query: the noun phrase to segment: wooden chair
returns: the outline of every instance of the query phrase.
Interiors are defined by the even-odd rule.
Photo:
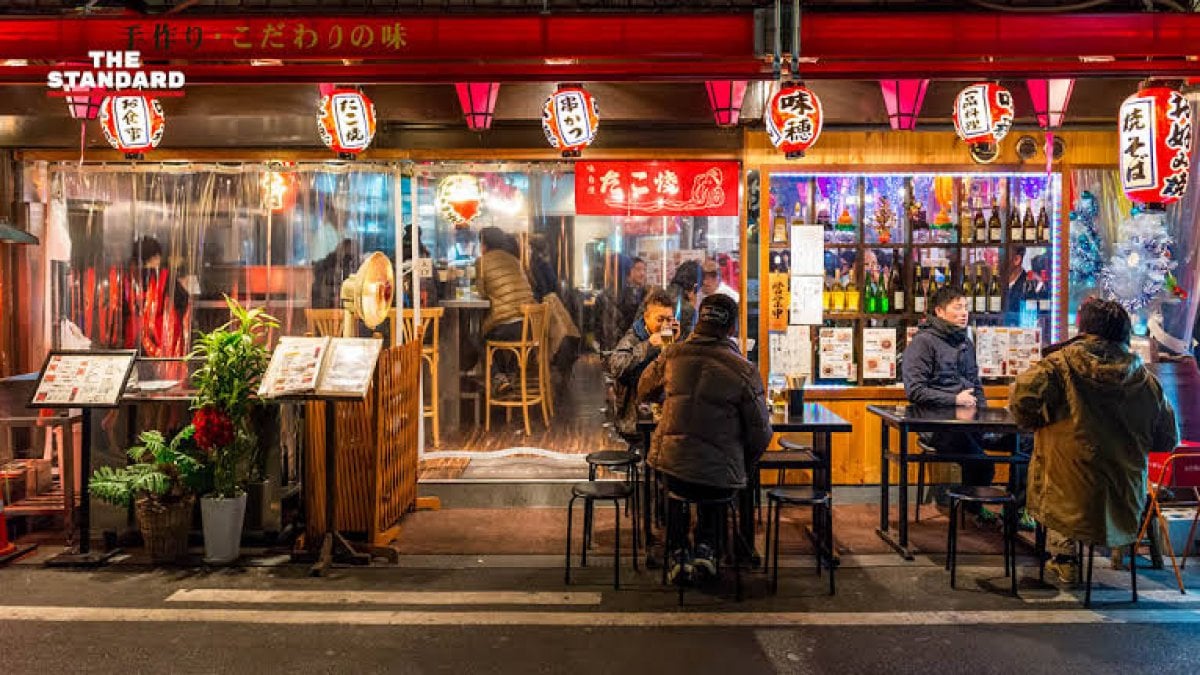
[[[422,344],[421,353],[422,364],[428,366],[429,373],[427,390],[431,397],[429,405],[423,406],[423,416],[432,420],[432,436],[434,446],[440,445],[440,426],[439,381],[438,377],[439,355],[438,349],[440,334],[440,322],[444,313],[444,308],[438,307],[423,308],[421,310],[421,320],[420,327],[422,335],[431,338]],[[413,308],[403,309],[401,326],[397,326],[397,313],[395,309],[390,311],[392,334],[396,336],[402,336],[404,343],[413,340],[417,334]]]
[[[308,331],[315,336],[324,337],[342,337],[344,310],[340,309],[305,309],[305,315],[308,325]]]
[[[526,435],[532,434],[528,407],[541,405],[544,423],[549,427],[549,411],[546,397],[544,393],[548,386],[547,379],[541,376],[542,362],[546,361],[542,347],[545,342],[546,326],[546,306],[541,304],[523,304],[521,310],[523,315],[521,337],[518,341],[487,341],[484,376],[485,402],[485,431],[490,431],[491,407],[518,408],[522,410]],[[516,356],[519,385],[514,394],[498,398],[492,391],[491,376],[494,357],[497,351],[510,351]],[[534,357],[538,362],[538,371],[532,378],[529,372],[530,362]]]

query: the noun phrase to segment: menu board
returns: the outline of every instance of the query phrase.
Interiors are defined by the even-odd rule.
[[[770,348],[770,359],[771,373],[785,376],[798,375],[809,375],[812,371],[812,359],[811,334],[809,326],[788,326],[786,333],[773,333],[769,334]]]
[[[893,328],[863,328],[863,380],[894,380],[897,375],[897,331]]]
[[[819,333],[819,377],[823,379],[840,379],[851,380],[856,377],[856,365],[854,361],[854,328],[842,327],[844,328],[820,328]]]
[[[48,355],[29,406],[46,408],[63,407],[83,408],[90,407],[115,407],[119,402],[132,369],[137,351],[123,351],[92,352],[72,351],[53,351]]]
[[[317,338],[286,336],[280,339],[259,387],[259,396],[266,398],[305,396],[329,398],[338,397],[361,398],[366,395],[382,345],[382,340],[373,338],[339,338],[321,337]]]
[[[975,336],[977,360],[981,379],[991,379],[1013,377],[1027,369],[1041,358],[1041,334],[1039,328],[995,327],[976,327]]]

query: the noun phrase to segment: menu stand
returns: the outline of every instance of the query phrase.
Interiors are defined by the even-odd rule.
[[[114,556],[120,553],[120,549],[98,552],[91,551],[89,478],[91,473],[91,448],[92,417],[94,409],[112,409],[118,406],[133,368],[136,355],[134,350],[84,351],[69,350],[54,350],[49,353],[40,373],[33,397],[27,408],[82,409],[82,429],[81,462],[77,469],[81,486],[78,511],[73,503],[68,505],[68,510],[74,514],[71,518],[78,526],[75,545],[46,561],[48,567],[97,567],[105,565]]]

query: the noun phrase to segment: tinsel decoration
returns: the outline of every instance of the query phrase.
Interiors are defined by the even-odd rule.
[[[1069,228],[1070,240],[1070,281],[1072,286],[1085,287],[1094,287],[1103,264],[1099,229],[1096,222],[1099,212],[1098,201],[1090,191],[1082,192],[1070,214]]]
[[[1154,302],[1173,281],[1172,270],[1178,265],[1172,258],[1171,248],[1175,242],[1167,232],[1164,212],[1144,211],[1122,222],[1118,230],[1118,241],[1110,258],[1100,275],[1105,296],[1120,303],[1132,314]]]

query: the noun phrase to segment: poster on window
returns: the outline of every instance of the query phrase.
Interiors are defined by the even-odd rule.
[[[1041,358],[1041,337],[1039,328],[996,327],[978,327],[975,331],[976,354],[981,379],[997,379],[1014,377],[1028,368]]]
[[[897,375],[897,331],[893,328],[863,328],[863,380],[894,380]]]
[[[769,337],[770,341],[770,362],[771,374],[775,375],[790,376],[810,375],[812,371],[812,348],[810,326],[789,326],[785,333],[771,333]]]

